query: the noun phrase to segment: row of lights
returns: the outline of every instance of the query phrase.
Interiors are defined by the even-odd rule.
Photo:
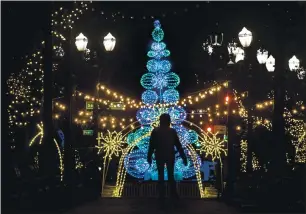
[[[230,42],[227,47],[230,56],[234,56],[235,57],[235,61],[236,63],[242,60],[244,60],[245,56],[245,53],[244,48],[246,48],[250,46],[253,38],[252,34],[253,33],[246,28],[244,26],[243,28],[238,34],[239,41],[243,48],[239,48],[235,42]],[[267,50],[261,48],[261,49],[257,50],[257,60],[259,64],[265,64],[268,71],[269,72],[274,72],[275,70],[275,59],[271,54],[269,57],[269,54]],[[299,79],[303,79],[305,76],[306,72],[304,68],[300,67],[300,63],[299,59],[295,56],[293,56],[290,60],[289,58],[288,64],[290,71],[296,71]],[[210,56],[213,52],[214,47],[218,47],[221,46],[222,42],[220,43],[217,42],[217,35],[213,44],[212,40],[204,43],[203,44],[203,49],[208,52]],[[228,62],[229,65],[234,64],[230,58],[229,64]],[[223,33],[222,35],[222,41],[223,39]]]
[[[191,105],[195,103],[192,102],[198,102],[202,99],[205,99],[207,95],[214,95],[214,92],[219,92],[222,88],[223,87],[228,87],[228,82],[224,82],[223,84],[218,86],[214,86],[208,89],[205,89],[205,90],[198,93],[198,95],[194,96],[190,95],[180,101],[182,105],[186,105],[187,100],[189,102],[187,103]]]

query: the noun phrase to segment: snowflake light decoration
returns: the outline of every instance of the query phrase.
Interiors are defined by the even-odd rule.
[[[99,135],[97,139],[98,140],[98,144],[97,148],[99,149],[99,154],[102,150],[105,154],[105,157],[107,157],[111,159],[113,155],[118,156],[119,156],[120,152],[122,152],[122,148],[124,140],[121,132],[115,132],[117,131],[111,132],[108,130],[106,134],[100,133],[100,137]]]
[[[199,140],[200,146],[199,150],[201,154],[202,153],[205,152],[205,157],[211,156],[212,157],[212,161],[214,161],[218,158],[221,162],[221,158],[222,154],[227,155],[227,151],[225,147],[225,143],[226,141],[217,137],[218,133],[205,133],[202,135],[202,139]]]

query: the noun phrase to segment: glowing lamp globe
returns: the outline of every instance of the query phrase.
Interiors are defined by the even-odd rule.
[[[230,44],[229,42],[227,49],[228,47],[228,51],[230,55],[236,55],[237,48],[237,44],[235,42],[231,42]]]
[[[239,40],[241,44],[244,48],[249,47],[252,41],[252,32],[251,32],[244,27],[240,33],[238,34]]]
[[[106,51],[113,51],[114,47],[115,47],[116,41],[115,37],[113,37],[111,33],[109,33],[104,37],[103,44],[104,46]]]
[[[275,68],[275,58],[271,55],[270,55],[266,62],[266,67],[269,73],[270,72],[274,72]]]
[[[261,64],[265,64],[268,58],[268,51],[267,51],[263,49],[259,49],[258,51],[257,49],[257,59],[260,65]]]
[[[77,48],[78,51],[85,51],[88,43],[88,40],[86,36],[84,36],[81,32],[76,38],[75,44]]]
[[[300,62],[298,58],[294,55],[289,61],[288,63],[290,71],[297,71],[295,70],[299,69],[300,65]]]
[[[299,68],[297,71],[297,75],[298,79],[303,80],[305,78],[306,74],[306,72],[304,68]],[[305,125],[306,127],[306,124]]]
[[[244,60],[245,55],[244,54],[244,50],[242,48],[238,47],[236,48],[235,61],[236,63],[242,60]]]

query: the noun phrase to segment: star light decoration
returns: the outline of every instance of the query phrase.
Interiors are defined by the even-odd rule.
[[[112,159],[113,155],[118,156],[122,152],[124,140],[123,138],[124,138],[121,132],[115,132],[117,131],[111,132],[108,130],[106,134],[100,133],[99,134],[97,139],[98,141],[98,146],[96,146],[99,150],[99,154],[102,150],[105,154],[105,157]]]
[[[123,144],[125,141],[124,137],[120,131],[119,133],[115,131],[111,132],[108,130],[106,134],[104,136],[103,133],[99,133],[97,138],[98,142],[98,146],[95,146],[99,149],[98,153],[100,153],[102,150],[104,153],[103,169],[102,176],[102,191],[101,189],[102,193],[104,188],[106,178],[108,171],[109,165],[114,155],[118,157],[119,155],[123,150]]]
[[[203,133],[201,139],[199,139],[200,147],[198,150],[199,150],[201,154],[204,153],[205,153],[205,157],[211,156],[212,157],[212,161],[214,161],[217,159],[219,159],[221,163],[221,160],[222,155],[228,156],[227,155],[227,151],[225,147],[226,140],[217,137],[218,133],[214,133],[208,132],[210,133]]]

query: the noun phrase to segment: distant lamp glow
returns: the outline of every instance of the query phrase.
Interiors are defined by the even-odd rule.
[[[231,42],[230,44],[229,42],[227,49],[228,47],[228,51],[230,55],[236,55],[237,48],[237,44],[235,42]]]
[[[298,79],[303,80],[305,78],[306,72],[304,68],[299,68],[297,71],[297,75]]]
[[[211,43],[212,46],[216,46],[220,47],[222,45],[223,41],[223,33],[221,33],[221,35],[216,34],[215,36],[214,34],[214,42],[211,35],[210,37]]]
[[[208,132],[211,132],[212,130],[211,126],[210,128],[209,126],[207,129]]]
[[[252,41],[252,32],[251,32],[244,27],[240,33],[238,34],[239,40],[241,44],[244,48],[249,47]]]
[[[244,54],[244,50],[242,48],[238,47],[237,47],[236,51],[235,60],[236,63],[242,60],[244,60],[245,55]]]
[[[86,36],[84,36],[81,32],[76,38],[75,44],[77,48],[78,51],[85,51],[88,43],[88,40]]]
[[[268,58],[268,51],[267,51],[263,49],[259,49],[258,51],[257,49],[257,59],[260,65],[261,64],[265,64]]]
[[[210,41],[208,40],[205,42],[204,42],[202,46],[204,51],[205,51],[210,55],[212,55],[213,51],[213,47]]]
[[[104,45],[106,51],[113,51],[114,47],[115,47],[116,41],[115,37],[113,37],[111,33],[108,33],[107,36],[104,37],[103,45]]]
[[[294,55],[289,61],[288,63],[290,71],[297,71],[295,70],[299,69],[300,65],[300,62],[298,58]]]
[[[232,61],[233,57],[235,57],[237,50],[237,44],[234,42],[230,42],[232,43],[228,43],[227,49],[228,48],[229,55],[230,61],[229,59],[228,65],[232,65],[235,63]]]
[[[207,51],[210,56],[213,52],[213,47],[209,45],[207,48]]]
[[[226,102],[229,102],[229,96],[226,96],[225,99]]]
[[[275,68],[275,59],[271,54],[268,59],[266,61],[266,67],[269,73],[270,72],[274,72]]]

